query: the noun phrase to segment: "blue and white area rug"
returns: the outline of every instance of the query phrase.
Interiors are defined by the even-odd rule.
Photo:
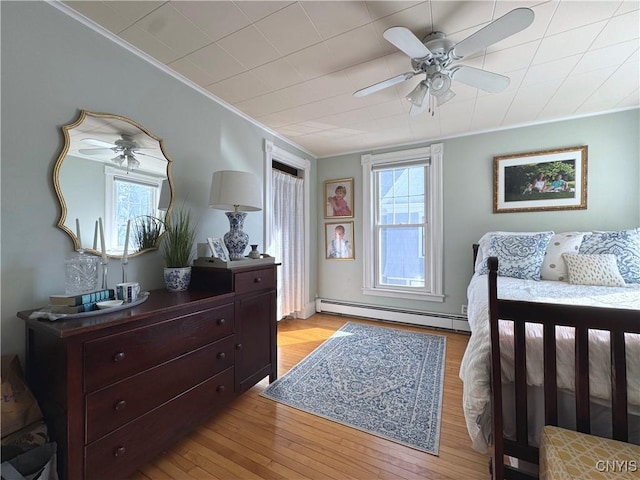
[[[438,454],[440,432],[445,356],[446,337],[350,322],[345,325],[293,368],[263,391],[261,395],[276,401],[325,418],[434,455]]]

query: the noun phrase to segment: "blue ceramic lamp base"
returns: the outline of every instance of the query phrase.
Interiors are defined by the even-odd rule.
[[[230,231],[224,235],[224,241],[228,251],[231,260],[237,260],[244,259],[244,253],[249,242],[249,235],[242,230],[244,220],[247,214],[246,212],[226,212],[230,225]]]

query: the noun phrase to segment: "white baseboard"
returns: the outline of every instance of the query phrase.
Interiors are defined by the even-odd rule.
[[[315,304],[315,312],[321,312],[334,313],[367,318],[426,326],[451,330],[462,331],[471,331],[465,316],[463,316],[413,310],[406,310],[381,306],[368,305],[327,299],[317,298]]]

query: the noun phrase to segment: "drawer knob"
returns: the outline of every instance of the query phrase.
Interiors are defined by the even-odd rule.
[[[217,392],[219,393],[223,393],[225,390],[225,386],[223,385],[218,385],[216,389]]]
[[[115,362],[119,362],[125,359],[126,357],[126,356],[125,352],[119,352],[113,356],[113,361]]]
[[[217,358],[221,360],[224,360],[226,357],[226,353],[224,352],[220,352],[217,354]]]
[[[126,452],[126,450],[124,446],[119,446],[115,448],[113,454],[115,457],[119,457],[123,456]]]
[[[125,408],[127,404],[126,400],[119,400],[114,404],[114,408],[116,411],[120,411],[124,409]]]
[[[261,283],[261,277],[256,277],[255,279],[254,277],[254,282],[257,283]]]
[[[219,318],[221,319],[218,319],[216,323],[218,324],[216,325],[222,326],[226,324],[226,320],[223,318]]]
[[[236,350],[241,350],[242,348],[242,344],[240,343],[238,344],[236,344],[235,347]]]

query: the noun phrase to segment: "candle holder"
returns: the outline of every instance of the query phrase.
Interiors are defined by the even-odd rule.
[[[123,283],[127,283],[128,282],[127,277],[127,268],[129,261],[128,263],[128,260],[122,262],[122,281]]]
[[[105,290],[108,288],[107,285],[108,262],[108,260],[107,259],[103,259],[101,263],[102,267],[102,289]]]

